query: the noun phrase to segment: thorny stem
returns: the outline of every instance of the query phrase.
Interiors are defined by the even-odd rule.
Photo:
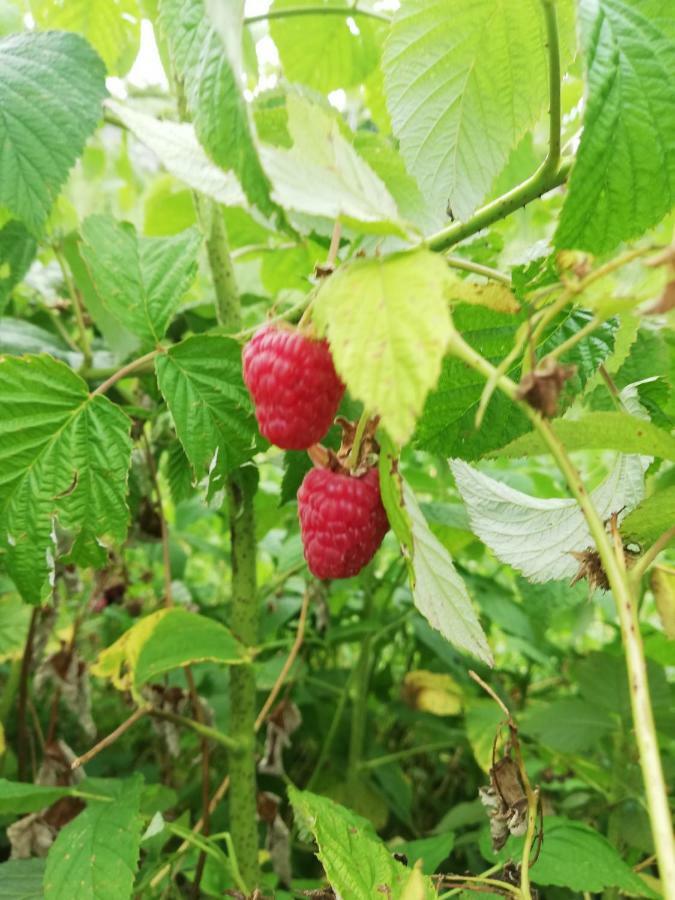
[[[80,299],[67,263],[65,259],[60,246],[53,244],[52,250],[60,268],[67,288],[77,323],[80,340],[80,346],[83,356],[84,368],[91,366],[92,356],[91,346],[84,319],[84,315]]]
[[[632,712],[651,827],[658,859],[660,875],[666,900],[675,900],[675,852],[671,819],[653,715],[643,646],[639,626],[636,599],[630,578],[614,549],[613,544],[580,476],[563,446],[547,421],[526,403],[517,399],[517,387],[508,377],[501,376],[496,380],[500,389],[519,404],[543,439],[557,463],[584,515],[611,588],[619,619],[627,667]],[[495,368],[463,340],[459,333],[453,332],[449,350],[487,378],[494,377]]]

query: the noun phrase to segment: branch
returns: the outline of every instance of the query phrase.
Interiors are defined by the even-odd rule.
[[[82,755],[74,759],[71,764],[71,770],[74,770],[84,765],[106,748],[111,745],[145,715],[152,711],[149,707],[144,706],[138,708],[125,721],[88,751]]]
[[[453,268],[477,274],[511,287],[512,281],[510,276],[497,270],[461,257],[453,256],[447,256],[446,260],[449,266]]]
[[[92,397],[98,395],[105,394],[115,383],[145,367],[147,363],[155,359],[162,351],[156,349],[128,363],[120,368],[91,392]]]
[[[233,738],[211,727],[184,716],[158,709],[152,708],[149,712],[154,717],[168,721],[178,726],[186,727],[204,737],[222,745],[231,751],[238,753],[242,750],[242,746],[240,742]]]
[[[292,7],[269,10],[265,13],[244,17],[244,24],[249,25],[263,21],[301,16],[324,15],[340,15],[348,17],[365,17],[389,23],[391,20],[389,16],[375,11],[360,8],[356,6],[342,6],[344,7],[316,6]]]
[[[634,584],[638,583],[649,567],[654,561],[661,551],[665,549],[670,542],[675,538],[675,526],[673,526],[662,534],[657,539],[643,554],[635,563],[630,572],[630,577]]]

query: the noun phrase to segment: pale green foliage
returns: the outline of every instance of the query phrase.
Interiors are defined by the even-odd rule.
[[[650,0],[581,0],[580,15],[588,69],[588,100],[581,142],[556,236],[557,246],[582,248],[599,254],[612,250],[623,240],[639,235],[659,221],[672,207],[675,200],[675,118],[673,114],[672,85],[675,80],[675,34],[664,29]]]
[[[407,0],[396,13],[394,24],[385,44],[384,61],[386,95],[393,126],[409,171],[416,177],[433,212],[444,215],[448,203],[457,217],[466,219],[486,195],[496,177],[507,162],[509,151],[544,112],[548,97],[546,37],[540,0],[462,0],[454,4],[450,16],[446,0]],[[568,0],[556,4],[562,35],[564,57],[569,58],[572,41],[572,5]]]
[[[372,259],[357,260],[343,267],[326,281],[315,302],[315,318],[327,334],[337,369],[353,396],[362,401],[369,412],[382,416],[382,423],[394,441],[401,444],[410,437],[427,394],[438,378],[451,327],[445,292],[446,263],[439,257],[423,249]]]
[[[155,154],[167,171],[193,189],[226,206],[244,205],[245,198],[235,174],[231,171],[225,172],[211,161],[198,141],[192,124],[159,120],[115,101],[108,101],[107,105],[144,145]]]
[[[84,39],[74,34],[55,32],[12,35],[0,41],[0,161],[0,207],[4,205],[36,235],[40,233],[66,177],[100,118],[102,100],[106,94],[104,65]]]
[[[158,382],[173,417],[178,437],[198,478],[207,473],[217,453],[215,466],[219,472],[229,472],[253,456],[256,443],[256,428],[249,396],[241,377],[241,347],[236,341],[220,335],[202,335],[188,338],[159,357],[156,363]]]
[[[89,802],[86,809],[61,829],[49,853],[44,878],[44,900],[71,900],[76,897],[80,900],[127,900],[131,895],[138,861],[142,819],[139,813],[142,779],[139,775],[116,782],[107,788],[111,795],[104,800]]]
[[[402,894],[411,872],[395,859],[376,835],[369,821],[341,806],[326,797],[289,787],[289,795],[297,821],[302,831],[312,833],[318,847],[317,855],[325,870],[329,883],[342,896],[351,900],[369,900],[380,893],[384,893],[393,900],[402,900]],[[429,900],[436,896],[431,880],[425,877],[423,881],[424,893],[419,896],[419,900]]]
[[[675,524],[675,486],[672,485],[648,497],[627,516],[622,524],[622,531],[628,539],[636,540],[640,542],[651,543]],[[671,542],[675,540],[675,536]]]
[[[91,216],[83,223],[81,253],[96,291],[102,303],[148,346],[154,346],[161,340],[184,295],[194,280],[197,270],[197,254],[202,237],[197,230],[190,229],[176,236],[163,238],[139,238],[131,225],[118,222],[107,216]]]
[[[240,90],[238,60],[230,58],[226,44],[207,18],[203,0],[160,0],[160,22],[170,45],[172,58],[178,74],[184,81],[187,101],[199,140],[213,160],[224,169],[234,171],[250,201],[266,212],[271,212],[272,206],[269,196],[269,184],[259,161],[256,149],[255,135],[248,108]]]
[[[413,494],[408,485],[404,483],[403,492],[405,508],[410,520],[413,549],[411,580],[415,605],[432,627],[440,631],[444,638],[459,649],[469,653],[489,665],[493,664],[492,654],[464,583],[455,568],[448,552],[430,530]]]
[[[337,218],[359,226],[361,230],[389,233],[400,232],[399,215],[393,200],[380,179],[356,152],[333,116],[319,106],[311,104],[295,94],[289,94],[286,101],[288,120],[288,131],[293,141],[291,148],[275,147],[263,144],[260,151],[265,168],[272,182],[274,199],[289,210],[327,218],[333,220]]]
[[[54,544],[54,523],[77,539],[72,552],[80,563],[101,565],[106,559],[99,540],[123,541],[127,530],[126,488],[131,448],[129,437],[130,420],[121,409],[102,396],[90,396],[85,382],[64,364],[47,356],[27,357],[0,357],[0,546],[4,552],[6,568],[26,600],[37,604],[43,598],[48,575],[52,573],[56,551]]]
[[[141,12],[137,0],[31,0],[30,9],[39,28],[77,32],[83,35],[102,58],[110,75],[124,75],[131,66],[139,49]]]
[[[333,90],[349,88],[364,81],[377,64],[379,53],[378,33],[382,31],[382,25],[362,16],[354,17],[359,34],[354,34],[350,28],[347,16],[333,15],[315,15],[273,19],[270,23],[270,32],[278,49],[286,77],[291,81],[297,81],[311,86],[320,91],[327,93]],[[275,0],[271,9],[276,10],[306,6],[317,6],[316,0]],[[341,0],[325,0],[319,5],[341,7],[347,5]]]
[[[37,250],[37,244],[34,238],[21,222],[14,220],[10,220],[0,230],[0,313],[1,313],[10,294],[15,285],[19,283],[24,276]]]
[[[451,466],[461,496],[468,509],[472,529],[500,560],[519,570],[529,579],[536,582],[571,578],[578,569],[578,563],[570,553],[584,551],[594,544],[583,513],[574,499],[556,498],[546,499],[530,496],[512,488],[459,460],[453,460]],[[590,496],[601,519],[606,520],[613,513],[624,514],[638,504],[644,493],[644,472],[651,459],[638,456],[618,455],[610,474]]]
[[[568,451],[587,449],[612,449],[628,453],[649,454],[666,459],[675,460],[675,438],[649,421],[626,412],[612,411],[607,412],[597,411],[588,413],[579,418],[559,419],[551,421],[551,427]],[[533,432],[517,439],[493,455],[511,458],[543,454],[550,452],[537,432]]]

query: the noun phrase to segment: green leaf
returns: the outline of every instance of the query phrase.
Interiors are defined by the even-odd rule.
[[[318,846],[317,855],[325,870],[329,882],[336,892],[351,900],[370,900],[382,892],[393,900],[402,900],[402,892],[411,872],[395,859],[376,835],[370,822],[327,798],[289,786],[288,793],[297,820],[302,830],[312,834]],[[423,893],[419,895],[419,900],[430,900],[437,895],[430,879],[425,877],[423,883]]]
[[[260,150],[265,168],[273,184],[273,195],[277,202],[288,210],[334,220],[338,218],[363,230],[379,233],[403,233],[395,203],[380,179],[358,154],[345,136],[337,119],[318,105],[311,104],[295,94],[289,94],[286,100],[288,128],[293,141],[290,149],[263,144]]]
[[[476,657],[489,665],[493,664],[491,652],[463,580],[456,571],[449,553],[430,530],[413,494],[408,485],[404,481],[403,492],[406,510],[411,523],[413,551],[411,576],[413,597],[416,607],[433,628],[437,629],[453,646]]]
[[[455,837],[453,832],[446,832],[429,837],[397,844],[392,847],[392,851],[398,854],[403,854],[407,857],[409,866],[413,866],[420,860],[423,872],[428,875],[432,875],[438,867],[451,853],[454,845]]]
[[[31,609],[15,594],[0,594],[0,662],[10,659],[20,659],[23,654],[31,617]]]
[[[192,613],[178,607],[157,611],[139,620],[114,643],[101,652],[91,671],[96,676],[110,679],[114,686],[121,690],[131,690],[138,696],[140,687],[148,680],[173,669],[197,662],[209,661],[224,664],[237,664],[246,660],[245,650],[225,626],[212,619]]]
[[[504,717],[497,704],[490,700],[479,699],[472,702],[468,707],[465,714],[465,726],[467,737],[476,760],[483,771],[489,773],[493,763],[493,750],[495,733],[503,721]]]
[[[45,864],[43,859],[34,858],[32,859],[24,859],[10,860],[0,865],[0,900],[43,900],[43,891],[42,887]]]
[[[409,561],[413,559],[413,537],[410,519],[405,506],[404,493],[404,483],[399,471],[399,462],[398,455],[391,441],[386,432],[382,432],[377,436],[380,444],[379,467],[379,479],[382,501],[390,524],[400,544],[403,557]]]
[[[318,7],[345,8],[346,15],[331,14],[303,15],[295,17],[275,18],[270,19],[270,33],[277,47],[286,78],[290,81],[304,83],[323,93],[355,86],[363,82],[377,64],[379,53],[377,35],[379,26],[361,15],[351,20],[356,23],[357,34],[348,20],[348,6],[340,0],[322,0]],[[297,9],[306,6],[317,7],[316,0],[275,0],[270,11],[275,12],[290,8]]]
[[[638,453],[675,461],[675,438],[649,421],[625,412],[613,411],[609,412],[591,412],[577,419],[555,419],[550,422],[552,430],[568,451],[603,449],[619,450],[625,453]],[[517,439],[492,455],[511,458],[545,454],[550,452],[536,431]]]
[[[0,353],[16,356],[27,354],[34,354],[47,353],[52,356],[67,363],[72,368],[79,368],[83,361],[83,355],[71,349],[60,337],[45,329],[26,320],[7,316],[0,318]],[[108,356],[108,363],[112,362]]]
[[[544,839],[540,855],[530,875],[535,884],[565,887],[578,892],[600,892],[609,887],[617,887],[640,896],[657,898],[657,896],[647,885],[621,858],[616,850],[603,835],[581,822],[553,816],[546,816],[543,821]],[[489,849],[488,840],[481,839],[481,850],[487,860],[518,858],[524,840],[510,838],[504,850],[497,856]]]
[[[486,195],[519,139],[536,123],[546,107],[549,97],[545,26],[539,0],[459,0],[449,16],[446,0],[410,0],[400,6],[384,47],[385,86],[393,127],[409,172],[416,177],[435,215],[445,215],[448,202],[457,217],[466,219]],[[572,4],[566,1],[556,3],[562,43],[563,66],[570,57],[573,45]]]
[[[12,814],[16,815],[38,811],[52,804],[58,799],[73,794],[69,787],[45,786],[28,783],[12,782],[0,777],[0,814],[5,815]]]
[[[198,478],[202,477],[209,469],[217,452],[217,470],[228,473],[252,457],[256,449],[256,427],[249,395],[243,383],[241,363],[241,347],[235,340],[219,335],[199,335],[188,338],[157,358],[156,367],[159,385],[174,419],[177,435]]]
[[[580,0],[581,31],[587,59],[588,98],[581,140],[555,240],[557,246],[585,249],[595,253],[606,253],[623,241],[641,234],[660,220],[671,208],[675,200],[675,118],[672,113],[672,96],[670,87],[675,79],[675,36],[667,33],[655,15],[650,0]]]
[[[599,741],[613,731],[616,724],[606,711],[593,704],[577,698],[565,698],[532,707],[520,722],[522,732],[554,750],[564,753],[579,753],[597,748]]]
[[[110,75],[124,75],[132,65],[139,49],[141,12],[137,0],[67,0],[61,3],[50,0],[31,0],[30,9],[39,28],[76,32],[82,34],[102,58]]]
[[[445,291],[446,265],[441,257],[424,249],[371,259],[357,260],[342,267],[324,283],[315,301],[314,314],[318,323],[326,330],[337,369],[353,396],[362,402],[369,411],[382,417],[382,424],[395,442],[402,445],[410,436],[427,394],[437,381],[451,326]]]
[[[621,531],[626,539],[633,540],[646,545],[653,543],[659,536],[672,527],[675,522],[675,484],[662,490],[658,490],[640,503],[622,522]]]
[[[0,36],[21,31],[23,27],[23,21],[22,12],[13,0],[0,0]]]
[[[145,346],[155,346],[163,337],[182,299],[194,280],[197,270],[197,255],[201,240],[199,232],[193,228],[172,237],[156,238],[139,238],[131,224],[118,222],[109,216],[96,215],[86,218],[81,230],[81,253],[99,298],[111,313],[119,318],[124,326],[140,337]]]
[[[80,900],[126,900],[131,897],[138,862],[142,820],[139,811],[143,780],[139,774],[132,778],[114,782],[109,802],[89,802],[86,808],[60,831],[48,854],[44,880],[44,900],[71,900],[76,897]]]
[[[227,4],[229,39],[225,41],[207,18],[204,0],[160,0],[160,24],[167,38],[177,72],[184,82],[188,105],[191,111],[197,137],[213,161],[223,169],[234,171],[250,201],[268,214],[273,211],[268,180],[258,158],[254,128],[239,83],[243,3]]]
[[[16,34],[0,40],[0,108],[4,112],[0,122],[0,206],[4,205],[38,237],[71,168],[82,151],[89,135],[94,131],[101,114],[101,103],[106,93],[104,65],[84,39],[75,34],[51,32]]]
[[[544,499],[524,494],[490,477],[462,461],[453,459],[451,466],[460,493],[469,513],[472,529],[500,560],[519,570],[531,581],[538,582],[572,578],[578,569],[578,563],[572,555],[573,551],[581,552],[594,544],[583,513],[574,498],[558,498]],[[606,521],[613,512],[620,514],[635,507],[644,494],[644,473],[650,460],[636,455],[619,455],[609,475],[590,495],[601,519]]]
[[[21,281],[28,270],[37,250],[37,243],[35,239],[20,221],[10,220],[0,230],[0,314],[4,308],[14,287]]]
[[[73,552],[81,565],[103,564],[107,556],[101,543],[109,539],[120,543],[126,536],[128,518],[126,492],[131,450],[129,418],[105,397],[90,395],[86,383],[64,364],[46,356],[0,357],[0,547],[4,552],[4,565],[26,601],[37,603],[43,599],[47,578],[53,571],[56,550],[54,524],[76,538]]]
[[[225,172],[211,161],[198,141],[193,126],[188,123],[178,123],[154,118],[115,101],[108,101],[106,105],[140,141],[154,153],[167,171],[190,187],[226,206],[240,206],[245,204],[246,200],[236,176],[232,171]]]
[[[189,612],[180,608],[173,608],[160,618],[141,648],[136,662],[134,680],[137,687],[173,669],[187,665],[207,661],[227,665],[242,663],[246,658],[246,651],[226,627],[215,620]]]

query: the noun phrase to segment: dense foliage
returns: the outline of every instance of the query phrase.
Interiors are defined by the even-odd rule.
[[[675,387],[675,104],[675,21],[670,0],[284,0],[244,4],[243,0],[0,0],[0,900],[204,897],[426,900],[435,897],[675,897],[675,858],[667,783],[675,774]]]

